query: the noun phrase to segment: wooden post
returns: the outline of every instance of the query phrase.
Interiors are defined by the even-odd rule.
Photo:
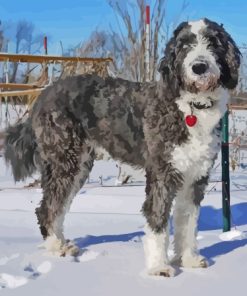
[[[230,202],[230,184],[229,163],[229,134],[228,125],[229,127],[228,111],[227,111],[222,119],[222,143],[221,147],[222,157],[222,199],[223,221],[223,232],[230,231],[231,227],[231,223]]]

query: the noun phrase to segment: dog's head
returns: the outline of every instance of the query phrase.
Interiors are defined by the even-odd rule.
[[[174,35],[168,43],[165,52],[165,57],[160,60],[159,71],[164,79],[170,86],[188,91],[192,93],[211,91],[220,86],[229,89],[234,89],[238,82],[238,72],[240,64],[240,58],[241,54],[235,43],[229,34],[225,30],[222,25],[220,25],[207,19],[193,22],[184,22],[180,24],[174,32]]]

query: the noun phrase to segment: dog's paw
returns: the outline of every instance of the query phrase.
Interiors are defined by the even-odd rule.
[[[77,256],[80,254],[80,248],[75,245],[72,241],[67,240],[65,244],[64,243],[61,249],[61,253],[60,256],[67,256],[67,255],[76,257]]]
[[[69,256],[78,256],[80,252],[80,249],[74,243],[69,240],[63,241],[65,240],[59,239],[54,235],[49,237],[48,237],[42,245],[42,247],[46,249],[51,255],[57,256],[61,256],[63,257],[68,255]]]
[[[198,255],[190,256],[186,255],[188,256],[178,257],[174,257],[171,262],[174,265],[187,268],[206,268],[210,265],[209,264],[207,260],[207,259],[202,256]]]
[[[176,271],[172,266],[168,265],[163,265],[165,266],[149,269],[148,271],[148,275],[155,276],[172,277],[174,277],[176,275]]]

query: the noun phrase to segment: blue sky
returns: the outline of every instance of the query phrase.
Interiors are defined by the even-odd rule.
[[[109,24],[113,24],[113,29],[116,25],[116,17],[110,6],[108,5],[106,0],[11,0],[5,1],[0,0],[0,20],[7,21],[28,20],[33,22],[37,29],[51,36],[49,43],[49,53],[60,54],[59,42],[61,39],[65,48],[79,43],[87,38],[92,30],[96,28],[100,30],[109,28]],[[207,17],[221,23],[224,23],[225,28],[230,32],[238,44],[247,43],[247,0],[187,0],[189,5],[183,14],[181,20],[187,19],[197,19],[203,17]],[[179,12],[183,0],[167,0],[167,18],[169,22],[175,19]],[[152,5],[156,0],[149,0],[148,3]]]

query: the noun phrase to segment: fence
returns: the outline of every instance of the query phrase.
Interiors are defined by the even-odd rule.
[[[15,120],[28,113],[29,108],[43,89],[53,82],[53,80],[76,74],[92,73],[96,73],[100,76],[104,77],[108,75],[108,66],[113,60],[110,58],[95,58],[73,57],[54,56],[46,55],[32,55],[18,54],[0,53],[0,62],[4,62],[4,74],[5,82],[0,83],[0,127],[2,131],[10,123],[10,117],[14,115]],[[41,64],[41,72],[31,83],[28,78],[26,83],[9,83],[9,67],[11,62],[16,63],[24,63]],[[61,69],[57,78],[53,71],[57,65],[60,65]],[[0,131],[0,153],[2,149],[2,144],[3,132]],[[9,105],[13,106],[12,107],[10,112]]]

